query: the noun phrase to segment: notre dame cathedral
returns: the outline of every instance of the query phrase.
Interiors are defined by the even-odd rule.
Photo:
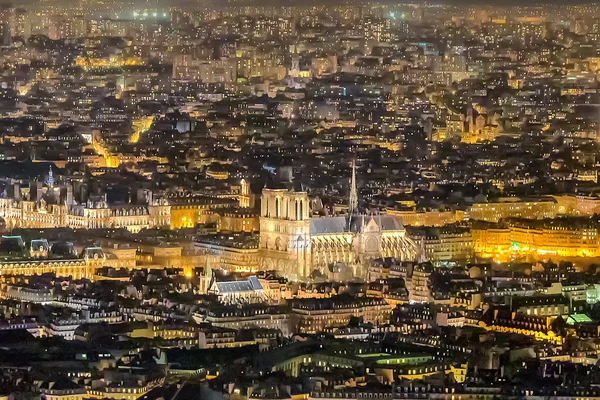
[[[379,257],[395,257],[405,260],[416,260],[420,253],[418,246],[407,236],[404,228],[396,217],[389,215],[364,215],[353,212],[357,209],[357,196],[355,176],[353,172],[349,204],[350,214],[339,216],[314,217],[311,208],[311,202],[306,192],[295,192],[284,189],[263,189],[261,201],[259,254],[261,261],[261,270],[276,270],[286,277],[299,280],[308,280],[313,271],[324,271],[329,266],[335,263],[343,263],[354,268],[355,276],[362,276],[366,270],[366,263],[369,259]]]

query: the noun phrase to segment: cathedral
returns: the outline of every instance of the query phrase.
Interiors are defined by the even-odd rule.
[[[287,277],[300,280],[308,280],[314,271],[323,272],[333,264],[342,263],[353,267],[355,276],[362,276],[366,270],[366,264],[369,259],[380,257],[394,257],[404,260],[416,260],[421,253],[417,245],[406,235],[406,231],[398,219],[390,215],[364,215],[354,212],[357,208],[357,196],[354,172],[349,204],[350,214],[340,216],[313,216],[311,201],[306,192],[295,192],[284,189],[264,189],[261,198],[259,254],[262,270],[277,270]]]

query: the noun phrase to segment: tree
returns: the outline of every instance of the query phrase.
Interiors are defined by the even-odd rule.
[[[362,317],[352,316],[351,317],[348,323],[348,327],[353,328],[357,327],[363,322],[363,318]]]

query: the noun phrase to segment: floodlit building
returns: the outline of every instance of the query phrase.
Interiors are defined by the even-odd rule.
[[[390,215],[365,215],[355,214],[327,217],[312,217],[310,209],[310,201],[307,192],[291,192],[284,189],[264,189],[261,204],[259,252],[263,270],[280,270],[284,275],[306,279],[314,269],[322,270],[332,263],[341,262],[356,266],[355,274],[362,274],[364,268],[360,268],[368,259],[380,257],[395,257],[405,260],[415,260],[420,253],[416,243],[406,235],[406,231],[398,219]]]

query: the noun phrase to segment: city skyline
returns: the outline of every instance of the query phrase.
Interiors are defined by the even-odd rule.
[[[0,2],[0,400],[203,400],[600,399],[600,181],[600,5],[596,2],[470,1],[402,2],[244,0],[202,1],[33,0]]]

